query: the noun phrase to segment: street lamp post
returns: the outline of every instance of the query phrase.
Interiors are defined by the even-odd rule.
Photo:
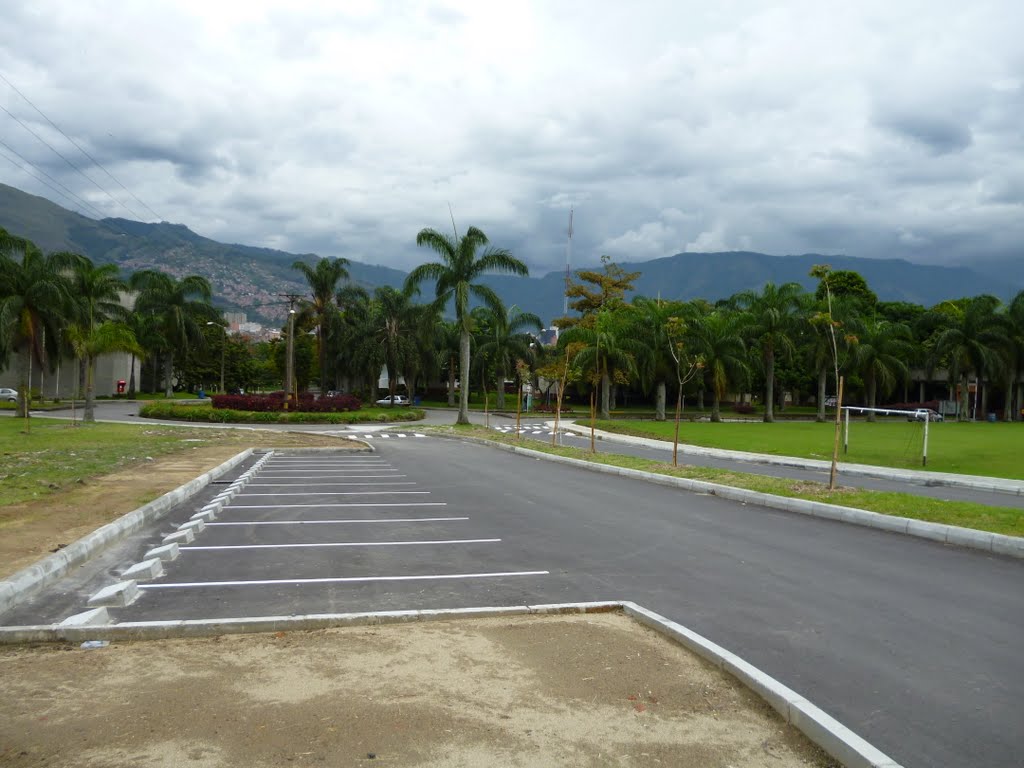
[[[222,331],[221,357],[220,364],[220,393],[225,395],[225,354],[227,330],[224,326],[213,321],[209,321],[205,324],[209,326],[216,325],[220,327]]]
[[[294,325],[295,309],[289,309],[286,357],[286,396],[285,400],[286,404],[290,403],[292,399],[294,387]]]

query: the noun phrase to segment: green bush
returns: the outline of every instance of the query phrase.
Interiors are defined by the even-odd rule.
[[[355,424],[372,422],[415,421],[425,418],[425,411],[418,409],[369,409],[353,412],[320,413],[300,412],[271,412],[241,411],[229,409],[214,409],[208,404],[184,404],[168,402],[151,402],[143,406],[139,412],[140,417],[195,422],[251,424]]]

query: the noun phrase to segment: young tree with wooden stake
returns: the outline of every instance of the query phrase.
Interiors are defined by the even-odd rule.
[[[687,357],[685,350],[685,335],[687,331],[686,321],[679,317],[670,317],[666,323],[666,335],[670,356],[674,362],[678,388],[675,415],[673,449],[673,467],[678,466],[678,450],[683,391],[684,384],[693,379],[699,372],[703,370],[704,364],[701,356]]]
[[[841,420],[843,393],[843,379],[839,376],[838,363],[838,349],[835,331],[838,324],[832,316],[832,299],[829,281],[831,270],[830,265],[814,265],[810,272],[810,276],[818,278],[825,289],[828,309],[828,313],[826,317],[819,313],[810,320],[816,324],[827,324],[829,330],[835,379],[837,383],[837,391],[836,410],[834,426],[834,442],[832,459],[830,471],[829,490],[834,492],[836,485],[839,447],[841,430]]]

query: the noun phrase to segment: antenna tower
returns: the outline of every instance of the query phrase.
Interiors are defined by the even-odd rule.
[[[571,277],[570,267],[571,263],[573,224],[573,210],[571,207],[570,212],[568,229],[567,233],[566,260],[565,285],[566,294],[563,303],[563,316],[567,316],[568,312],[568,297],[567,293],[570,287]]]

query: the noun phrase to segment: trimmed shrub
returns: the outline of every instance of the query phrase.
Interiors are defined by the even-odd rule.
[[[277,413],[285,411],[286,394],[282,391],[261,395],[216,395],[211,398],[213,409],[252,412],[268,412]],[[326,413],[336,413],[358,411],[362,406],[361,400],[352,395],[339,395],[317,398],[311,393],[301,393],[290,412]]]
[[[733,408],[734,412],[741,414],[747,415],[755,413],[755,408],[751,404],[747,403],[734,403]]]
[[[425,418],[425,411],[418,409],[398,409],[388,408],[385,413],[375,409],[368,411],[345,411],[323,412],[299,411],[244,411],[227,408],[212,408],[208,405],[154,402],[144,405],[139,412],[140,417],[195,422],[252,424],[301,424],[305,423],[336,424],[355,424],[371,422],[416,421]]]

